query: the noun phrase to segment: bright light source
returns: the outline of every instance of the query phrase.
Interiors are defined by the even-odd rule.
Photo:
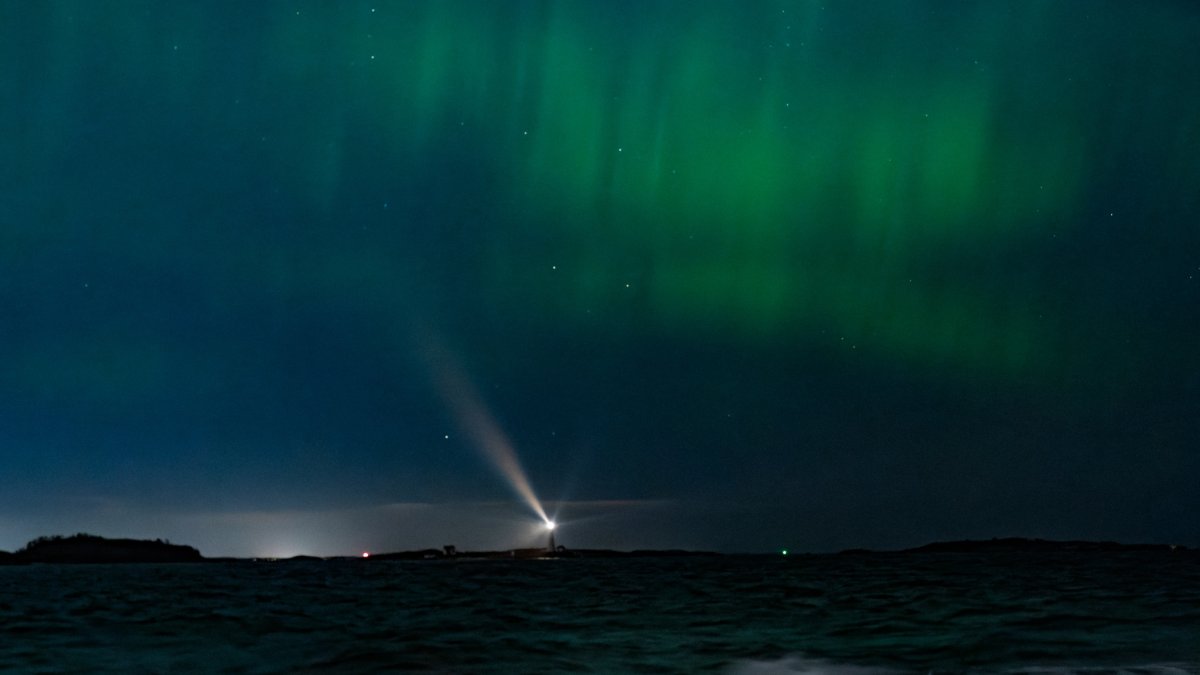
[[[513,489],[543,521],[549,521],[549,517],[536,495],[519,461],[513,444],[493,417],[490,410],[463,369],[459,367],[452,355],[435,341],[423,341],[434,382],[440,394],[458,417],[459,425],[467,438],[508,482]]]
[[[553,521],[549,520],[545,522],[545,528],[548,530],[553,531],[556,527],[556,523]]]
[[[368,552],[363,552],[362,554],[362,558],[368,558],[370,557],[370,553]]]

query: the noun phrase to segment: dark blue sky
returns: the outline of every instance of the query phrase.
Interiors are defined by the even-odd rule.
[[[705,4],[663,2],[520,2],[6,3],[0,13],[0,387],[0,549],[15,549],[34,536],[83,530],[113,536],[168,537],[215,555],[326,554],[432,546],[509,547],[535,542],[537,518],[495,460],[509,448],[569,546],[679,546],[739,551],[916,545],[934,539],[1015,535],[1197,543],[1200,463],[1200,217],[1199,13],[1187,3],[879,2],[867,7],[785,0]]]

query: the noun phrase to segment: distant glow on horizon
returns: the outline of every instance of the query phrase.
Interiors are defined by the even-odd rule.
[[[365,559],[370,557],[370,553],[368,552],[363,552],[361,557]]]

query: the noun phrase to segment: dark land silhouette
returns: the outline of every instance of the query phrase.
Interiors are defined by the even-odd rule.
[[[59,536],[39,537],[14,553],[0,553],[0,564],[57,563],[152,563],[178,562],[199,562],[204,560],[199,551],[193,547],[173,544],[159,540],[109,539],[93,535],[80,533],[69,537]]]
[[[675,550],[641,550],[623,551],[607,549],[570,549],[559,547],[553,551],[543,548],[531,548],[496,551],[458,551],[450,546],[443,549],[426,549],[414,551],[372,554],[369,560],[497,559],[562,558],[613,558],[658,557],[713,556],[721,555],[714,552]]]
[[[59,535],[37,538],[16,552],[0,552],[0,565],[16,565],[36,563],[127,563],[230,562],[252,560],[264,560],[272,562],[315,562],[345,560],[359,560],[364,562],[473,559],[612,558],[683,557],[720,556],[714,552],[673,549],[662,550],[642,549],[627,551],[608,549],[527,548],[496,551],[459,551],[453,546],[371,554],[367,556],[335,556],[323,557],[304,555],[275,559],[219,557],[206,559],[196,548],[160,540],[111,539],[83,533],[67,537]],[[993,539],[936,542],[913,548],[896,550],[847,549],[838,555],[976,554],[981,555],[998,555],[1020,553],[1193,552],[1188,547],[1164,544],[1127,544],[1105,541],[1064,541],[1010,537]]]
[[[187,562],[229,562],[249,559],[224,557],[206,558],[195,548],[159,540],[113,539],[81,533],[68,537],[59,535],[39,537],[14,553],[0,551],[0,565],[15,565],[37,563],[79,564],[84,563],[164,563]],[[546,548],[529,548],[498,551],[461,551],[452,545],[439,549],[433,548],[372,554],[368,557],[348,556],[322,557],[303,555],[271,560],[275,562],[308,562],[332,560],[361,560],[365,562],[399,560],[491,559],[578,558],[604,558],[714,556],[718,553],[677,550],[645,550],[623,551],[603,549],[585,549],[573,550],[560,546],[553,550]]]
[[[1189,551],[1187,547],[1168,544],[1127,544],[1109,541],[1051,540],[1033,538],[1007,537],[984,540],[964,540],[929,543],[915,548],[889,551],[880,551],[865,549],[851,549],[839,552],[844,555],[863,554],[929,554],[952,553],[985,554],[990,555],[1012,553],[1088,553],[1144,551],[1149,552],[1168,552]]]

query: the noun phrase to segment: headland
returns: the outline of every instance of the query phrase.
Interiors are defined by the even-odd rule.
[[[199,551],[193,547],[173,544],[162,540],[109,539],[93,535],[80,533],[69,537],[59,536],[39,537],[14,553],[0,552],[0,564],[61,563],[67,564],[90,563],[142,563],[199,562],[204,560]]]
[[[0,565],[47,564],[69,564],[234,562],[247,560],[272,561],[315,562],[335,560],[388,561],[447,560],[498,560],[564,558],[625,558],[717,556],[717,553],[674,549],[659,550],[643,549],[628,551],[606,549],[528,548],[494,551],[460,551],[454,546],[351,556],[320,557],[300,554],[289,558],[206,558],[194,547],[175,544],[162,540],[113,539],[81,533],[70,536],[47,536],[37,538],[18,551],[12,553],[0,551]]]
[[[851,549],[840,551],[840,555],[884,554],[979,554],[994,555],[1016,553],[1107,553],[1132,552],[1184,552],[1192,550],[1185,546],[1169,544],[1127,544],[1110,541],[1061,540],[1049,540],[1037,538],[1006,537],[983,540],[960,540],[929,543],[918,547],[898,550]]]
[[[112,539],[83,533],[74,535],[38,537],[16,552],[0,551],[0,565],[109,563],[177,563],[257,561],[282,562],[313,562],[355,560],[366,562],[401,561],[571,559],[603,559],[717,557],[721,553],[678,549],[650,549],[620,550],[609,549],[525,548],[477,551],[459,550],[454,546],[364,554],[360,556],[323,556],[299,555],[286,558],[259,558],[205,557],[194,547],[175,544],[162,540]],[[935,542],[913,548],[893,550],[847,549],[836,554],[845,556],[870,555],[970,554],[990,556],[1031,553],[1046,554],[1098,554],[1140,552],[1163,553],[1190,553],[1196,551],[1185,546],[1162,544],[1126,544],[1110,541],[1054,540],[1015,537]]]

